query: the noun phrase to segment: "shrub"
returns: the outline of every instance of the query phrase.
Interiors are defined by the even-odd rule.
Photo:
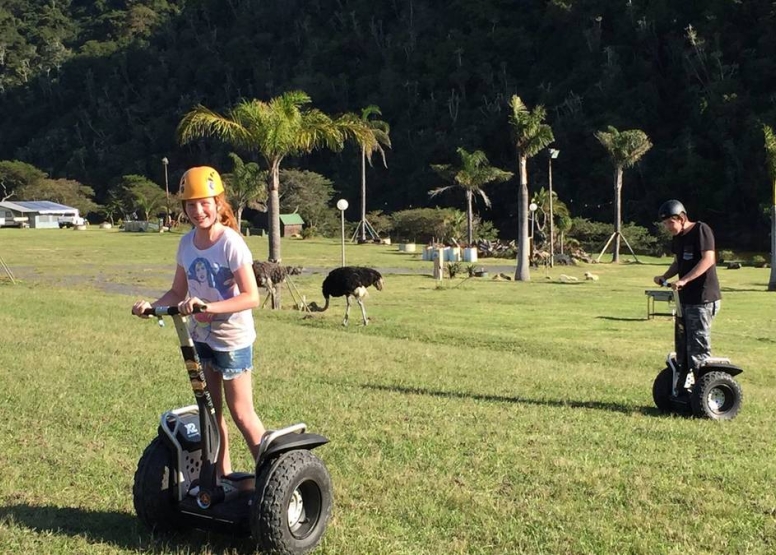
[[[764,256],[760,255],[754,255],[751,260],[751,262],[753,266],[758,268],[762,268],[766,266],[767,262]]]
[[[491,221],[480,221],[479,218],[475,218],[474,227],[474,237],[475,241],[481,239],[494,241],[498,239],[499,230],[495,227]]]
[[[459,262],[449,262],[447,265],[448,274],[451,279],[455,277],[460,272],[462,268],[462,264]]]
[[[368,221],[377,234],[381,236],[385,236],[390,235],[394,227],[394,223],[391,216],[385,214],[380,210],[368,212],[366,217]]]
[[[610,238],[614,228],[612,224],[591,221],[585,218],[573,218],[571,228],[567,233],[568,240],[576,240],[582,249],[592,253],[599,252]],[[631,222],[623,224],[622,233],[636,254],[658,255],[663,252],[664,247],[656,237],[650,234],[647,229]]]
[[[718,263],[722,263],[729,262],[735,259],[735,253],[731,250],[720,250],[717,255]]]
[[[465,242],[466,234],[466,214],[460,211],[450,208],[423,208],[399,211],[392,214],[392,233],[398,241],[412,241],[420,243],[428,243],[434,241],[449,243],[455,242],[461,244]],[[474,217],[474,239],[486,239],[493,240],[497,238],[498,231],[490,221],[481,221],[478,217]]]

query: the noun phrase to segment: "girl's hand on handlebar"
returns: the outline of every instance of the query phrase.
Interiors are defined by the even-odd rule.
[[[144,300],[139,300],[133,305],[132,310],[132,314],[139,317],[144,318],[149,318],[149,316],[143,313],[147,310],[151,308],[151,304]]]
[[[197,297],[192,297],[181,302],[177,305],[181,315],[189,315],[195,312],[202,313],[207,312],[207,307],[206,303]]]

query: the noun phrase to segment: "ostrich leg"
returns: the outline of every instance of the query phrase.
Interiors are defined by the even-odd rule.
[[[363,321],[364,326],[368,325],[368,322],[364,304],[361,298],[357,298],[357,301],[361,309]]]
[[[350,306],[351,308],[351,303],[350,296],[346,294],[346,308],[345,317],[343,321],[343,326],[347,326],[348,325]]]

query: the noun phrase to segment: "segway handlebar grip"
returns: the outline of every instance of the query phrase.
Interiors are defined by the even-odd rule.
[[[152,307],[147,309],[143,312],[143,315],[150,316],[174,316],[180,314],[180,312],[177,306],[160,306],[156,307]],[[193,312],[196,313],[200,313],[206,309],[206,305],[195,305]]]

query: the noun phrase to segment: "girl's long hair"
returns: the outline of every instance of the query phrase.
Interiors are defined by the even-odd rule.
[[[219,216],[219,222],[224,226],[229,227],[238,232],[240,232],[237,221],[230,203],[226,200],[225,193],[221,193],[214,198]],[[183,214],[186,214],[186,200],[181,201]]]
[[[215,197],[216,204],[218,209],[220,223],[225,226],[231,228],[239,233],[240,231],[238,227],[237,221],[230,203],[226,200],[225,193],[221,193]]]

